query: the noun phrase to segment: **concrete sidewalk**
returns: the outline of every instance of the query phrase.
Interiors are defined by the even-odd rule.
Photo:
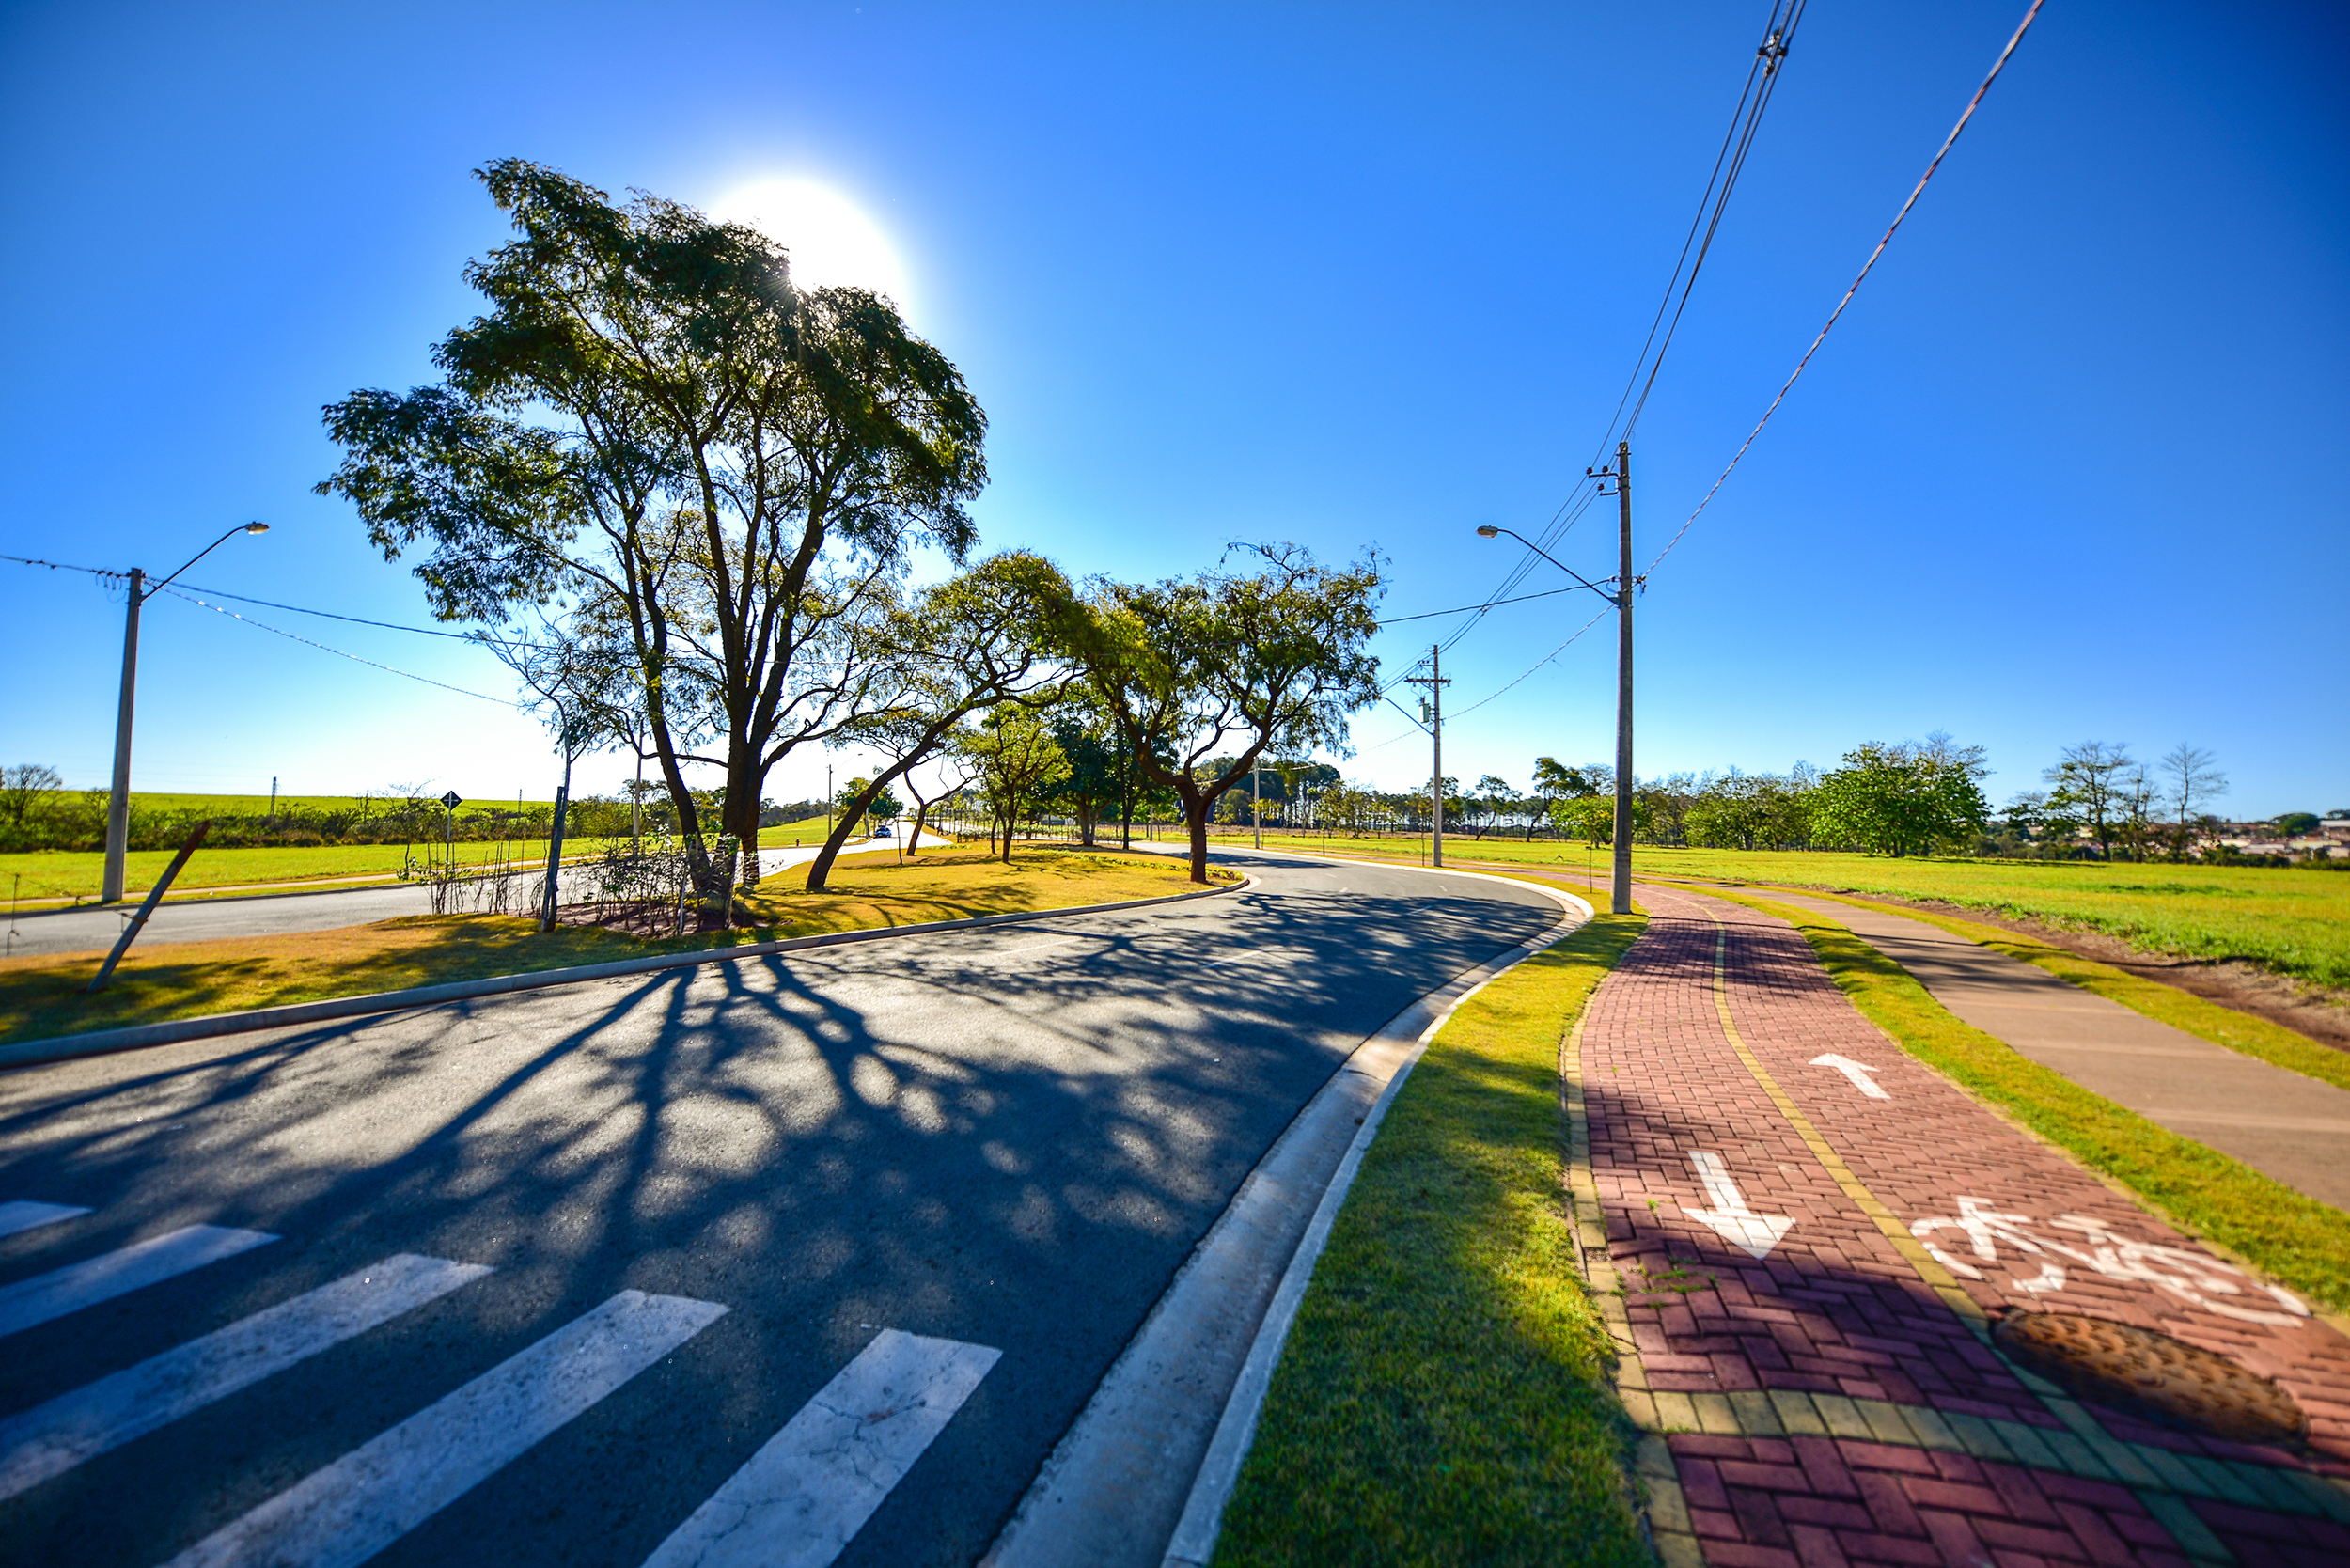
[[[1885,1040],[1830,981],[1797,932],[1760,912],[1675,889],[1645,886],[1651,929],[1597,993],[1566,1058],[1580,1249],[1621,1353],[1618,1376],[1627,1407],[1652,1436],[1641,1448],[1653,1523],[1667,1561],[1716,1563],[2350,1561],[2350,1342],[2289,1293],[2247,1275],[2111,1190],[2067,1156],[2016,1130]],[[2075,1399],[2009,1360],[1993,1333],[2013,1313],[2056,1314],[2170,1335],[2285,1391],[2308,1418],[2307,1447],[2270,1446],[2196,1434]]]
[[[2336,1208],[2350,1208],[2350,1091],[2213,1043],[2082,989],[2051,973],[1910,917],[1758,886],[1758,895],[1828,917],[1842,923],[1903,966],[1953,1014],[2095,1093]]]

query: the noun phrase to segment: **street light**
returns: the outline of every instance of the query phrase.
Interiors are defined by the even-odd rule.
[[[1620,447],[1618,469],[1614,475],[1622,496],[1622,568],[1613,594],[1556,559],[1531,541],[1511,529],[1488,525],[1475,529],[1480,538],[1492,539],[1507,534],[1615,606],[1620,616],[1620,648],[1618,729],[1611,874],[1611,913],[1631,914],[1631,840],[1633,750],[1632,730],[1633,713],[1631,599],[1634,585],[1631,572],[1629,503],[1623,477],[1628,473],[1628,452]]]
[[[120,902],[124,889],[124,861],[127,849],[131,752],[140,612],[143,604],[221,543],[241,533],[256,535],[269,532],[269,525],[257,521],[232,527],[152,588],[145,587],[145,575],[137,566],[131,569],[112,786],[109,806],[105,855],[100,903]]]

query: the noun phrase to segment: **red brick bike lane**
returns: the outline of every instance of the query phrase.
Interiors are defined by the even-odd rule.
[[[1587,1257],[1620,1343],[1625,1404],[1658,1437],[1642,1450],[1658,1542],[1668,1560],[1732,1563],[2350,1563],[2350,1342],[2295,1298],[2228,1263],[1907,1056],[1857,1013],[1791,926],[1727,901],[1644,885],[1650,929],[1592,997],[1569,1064]],[[2231,1442],[2077,1402],[1995,1350],[1988,1329],[2014,1310],[2074,1314],[2155,1330],[2226,1357],[2287,1390],[2309,1418],[2309,1441],[2291,1448]]]

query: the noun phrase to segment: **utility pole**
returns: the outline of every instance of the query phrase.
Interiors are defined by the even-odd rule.
[[[1434,774],[1432,781],[1432,864],[1437,868],[1443,865],[1444,808],[1441,737],[1441,688],[1450,682],[1440,675],[1441,644],[1432,646],[1431,677],[1406,677],[1412,683],[1429,686],[1431,693],[1431,732],[1434,743]]]
[[[1254,827],[1254,848],[1261,850],[1261,754],[1252,761],[1251,786],[1252,790],[1252,816]]]
[[[140,613],[144,603],[227,540],[239,533],[258,534],[268,532],[268,525],[257,521],[232,528],[149,589],[143,571],[135,566],[130,571],[123,660],[119,689],[117,733],[100,903],[115,903],[123,899],[128,832],[131,756]]]
[[[1611,880],[1611,913],[1631,914],[1633,798],[1633,718],[1634,686],[1632,501],[1629,481],[1629,439],[1619,443],[1616,474],[1620,518],[1620,570],[1617,581],[1619,616],[1619,701]]]
[[[124,894],[124,859],[127,849],[130,770],[140,613],[145,597],[143,570],[133,566],[130,572],[127,614],[118,701],[118,723],[100,903],[118,902]]]

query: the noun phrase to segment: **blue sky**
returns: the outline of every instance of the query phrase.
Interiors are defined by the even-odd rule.
[[[354,388],[429,380],[428,345],[475,308],[458,273],[504,231],[469,171],[506,154],[707,205],[758,180],[814,181],[868,214],[896,253],[911,320],[961,365],[993,420],[983,541],[1043,549],[1074,573],[1145,577],[1200,571],[1233,539],[1298,539],[1337,558],[1373,544],[1394,563],[1393,615],[1479,602],[1516,559],[1476,525],[1540,529],[1590,461],[1656,303],[1762,25],[1762,4],[1407,8],[802,6],[126,7],[81,3],[0,11],[0,154],[14,198],[0,266],[13,328],[0,349],[0,552],[163,572],[235,522],[268,520],[189,573],[196,584],[365,617],[423,624],[417,586],[369,550],[347,508],[308,492],[333,463],[317,409]],[[1825,764],[1858,741],[1945,730],[1989,746],[2001,799],[2077,739],[2213,747],[2246,815],[2350,806],[2350,726],[2342,722],[2345,431],[2350,431],[2350,114],[2336,73],[2350,24],[2335,6],[2190,7],[2053,0],[1865,289],[1749,457],[1654,578],[1640,606],[1640,771]],[[2019,18],[2023,0],[1886,7],[1818,0],[1803,28],[1635,448],[1640,560],[1680,525],[1813,336]],[[143,788],[327,792],[429,778],[473,797],[549,792],[556,766],[530,721],[163,599],[147,612],[135,780]],[[1612,747],[1613,640],[1606,623],[1528,675],[1590,613],[1572,595],[1496,609],[1445,657],[1456,711],[1510,688],[1447,729],[1448,773],[1525,780],[1536,754],[1603,759]],[[97,784],[109,765],[120,605],[87,579],[0,563],[15,674],[0,694],[0,752]],[[454,643],[236,606],[351,653],[497,697],[511,692],[494,661]],[[1425,743],[1390,709],[1362,714],[1348,772],[1396,789],[1426,776]],[[1561,548],[1589,575],[1608,571],[1613,540],[1596,510]],[[1451,621],[1385,634],[1391,674]],[[811,752],[773,777],[779,798],[811,789],[826,759]],[[604,758],[580,782],[607,789],[627,764]]]

